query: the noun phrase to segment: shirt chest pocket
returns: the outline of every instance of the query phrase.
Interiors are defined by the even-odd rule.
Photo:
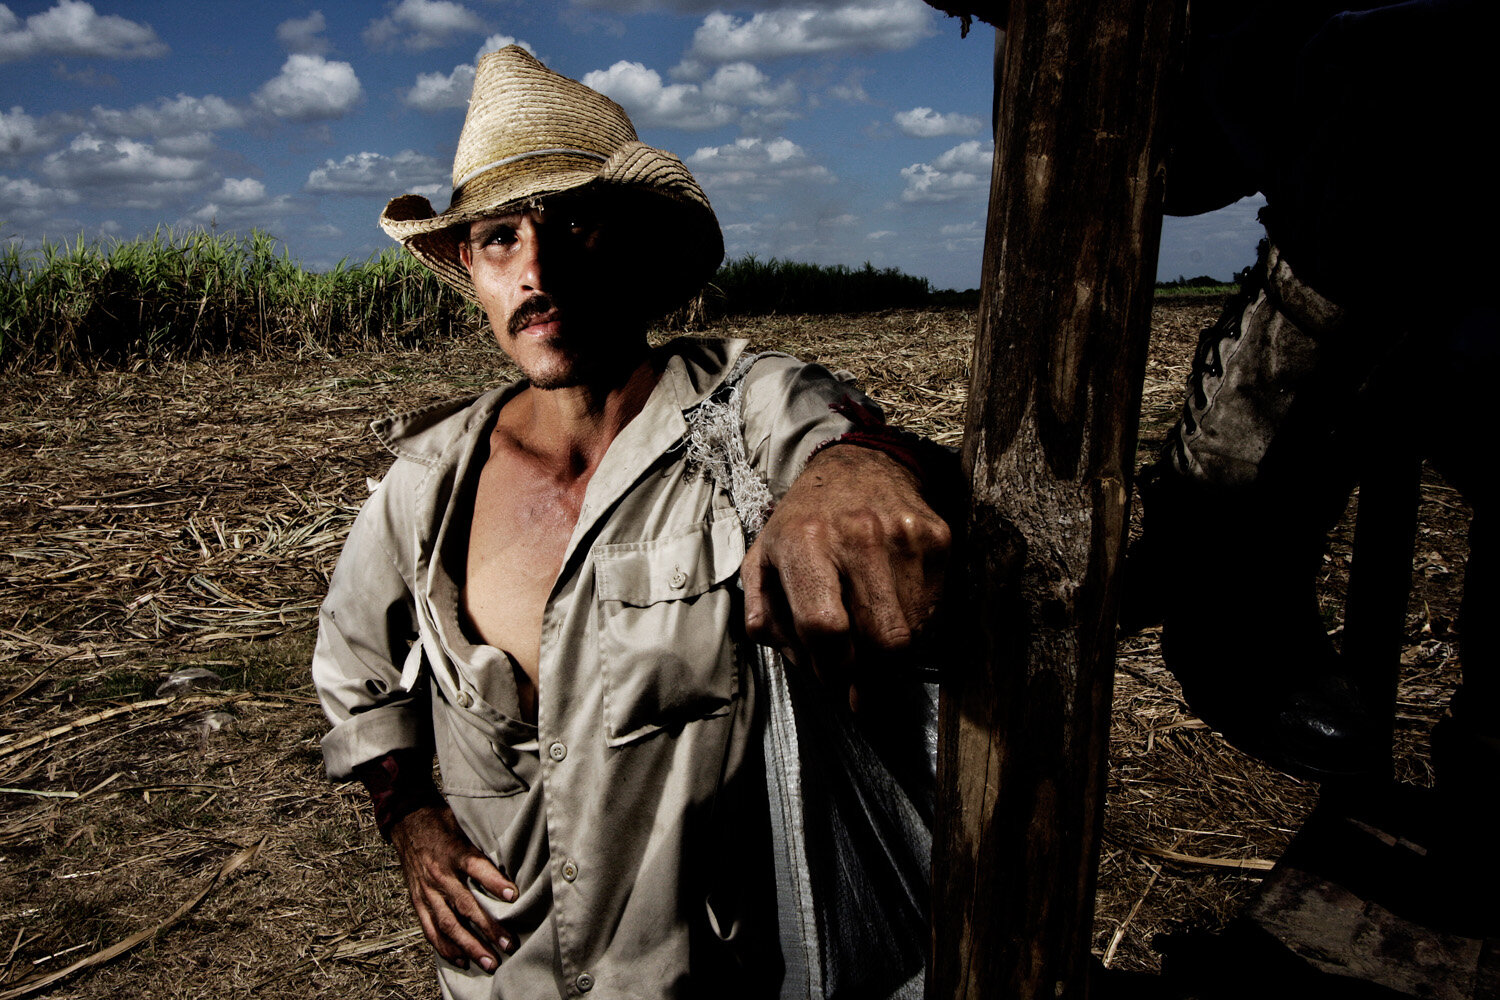
[[[618,746],[699,718],[726,714],[737,695],[739,681],[735,650],[728,634],[737,603],[733,580],[746,554],[743,533],[731,510],[720,517],[667,537],[647,542],[597,546],[594,555],[606,743]]]

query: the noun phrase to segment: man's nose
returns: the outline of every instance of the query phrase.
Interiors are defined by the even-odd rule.
[[[521,241],[521,250],[522,256],[519,277],[523,290],[530,292],[542,292],[546,290],[543,283],[544,264],[548,256],[548,244],[542,228],[534,225]]]

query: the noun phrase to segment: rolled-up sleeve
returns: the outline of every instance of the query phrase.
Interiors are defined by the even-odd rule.
[[[878,406],[850,383],[842,381],[819,364],[806,364],[784,355],[768,354],[758,359],[743,379],[741,391],[746,443],[752,464],[762,472],[773,495],[781,498],[803,469],[810,455],[819,445],[850,430],[854,424],[832,406],[847,397],[879,413]]]
[[[371,496],[355,522],[334,571],[328,595],[321,606],[319,631],[312,664],[313,679],[325,712],[334,726],[321,742],[329,777],[340,781],[349,778],[355,766],[395,750],[432,744],[431,719],[424,686],[417,684],[415,693],[402,688],[402,677],[408,658],[422,655],[415,628],[413,591],[393,554],[388,481]]]

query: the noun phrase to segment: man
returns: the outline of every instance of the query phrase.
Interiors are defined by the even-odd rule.
[[[1465,96],[1490,87],[1486,58],[1498,21],[1495,5],[1468,0],[1372,0],[1361,4],[1237,0],[1196,9],[1167,173],[1167,212],[1194,215],[1262,190],[1267,241],[1218,323],[1202,334],[1182,414],[1143,485],[1147,530],[1130,559],[1126,620],[1164,619],[1164,654],[1195,710],[1236,744],[1287,771],[1318,780],[1364,779],[1389,773],[1395,678],[1382,666],[1346,659],[1334,649],[1315,594],[1327,534],[1343,512],[1361,465],[1428,457],[1474,508],[1462,612],[1463,688],[1433,739],[1437,780],[1461,811],[1500,792],[1500,636],[1495,625],[1494,487],[1488,461],[1496,424],[1487,381],[1500,354],[1500,325],[1487,287],[1496,266],[1494,242],[1472,238],[1494,227],[1486,130],[1474,126]]]
[[[641,144],[619,106],[512,47],[482,58],[455,162],[453,203],[440,215],[416,195],[391,201],[381,225],[442,278],[482,304],[499,342],[525,377],[467,403],[436,406],[375,424],[398,459],[355,523],[324,603],[313,673],[333,727],[323,744],[331,778],[362,777],[374,795],[377,820],[399,852],[420,925],[437,952],[445,997],[774,995],[780,976],[758,719],[762,694],[735,632],[781,648],[842,692],[856,655],[899,653],[934,607],[948,530],[920,495],[920,462],[893,437],[842,415],[868,416],[868,405],[823,371],[780,356],[744,359],[742,343],[680,341],[652,351],[646,325],[696,292],[722,259],[722,235],[702,190],[677,158]],[[747,556],[746,533],[772,499],[776,507]],[[732,417],[729,437],[706,434],[709,414]],[[444,789],[430,783],[435,749]]]

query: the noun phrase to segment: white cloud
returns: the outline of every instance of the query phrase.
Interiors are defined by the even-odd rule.
[[[993,147],[983,146],[975,139],[949,149],[930,164],[918,163],[902,169],[901,174],[907,183],[900,198],[907,202],[938,202],[987,195],[993,156]]]
[[[790,214],[757,212],[755,222],[726,224],[724,230],[728,255],[731,259],[748,254],[764,257],[828,264],[848,264],[862,259],[883,266],[887,255],[881,232],[864,236],[846,221],[848,217],[842,213],[824,214],[815,201],[796,204]]]
[[[7,222],[32,223],[51,214],[60,204],[73,204],[80,200],[78,195],[70,190],[45,187],[28,178],[16,178],[0,175],[0,213]]]
[[[475,56],[476,64],[483,55],[500,50],[511,45],[516,45],[534,56],[538,54],[531,44],[523,40],[505,34],[494,34],[489,36],[481,46]]]
[[[232,204],[256,204],[264,201],[266,192],[262,182],[254,178],[225,178],[215,197]]]
[[[660,74],[640,63],[621,60],[606,70],[589,72],[581,82],[614,99],[624,107],[638,127],[670,127],[692,130],[711,129],[731,123],[739,117],[741,107],[752,106],[761,109],[750,117],[760,122],[784,120],[785,114],[768,115],[765,109],[783,109],[797,100],[796,86],[788,80],[774,86],[766,75],[749,63],[741,62],[722,66],[706,82],[665,84]]]
[[[451,73],[446,75],[439,72],[419,74],[413,87],[402,95],[403,102],[426,112],[466,106],[473,84],[476,70],[474,65],[462,64],[455,67]]]
[[[307,17],[290,19],[282,22],[276,27],[276,35],[279,42],[288,52],[318,55],[325,55],[329,51],[330,45],[327,39],[321,36],[326,29],[326,19],[320,10],[314,10]]]
[[[1256,244],[1266,234],[1258,219],[1258,211],[1267,205],[1264,195],[1256,194],[1214,211],[1188,217],[1167,217],[1163,219],[1157,280],[1170,280],[1180,276],[1207,274],[1223,279],[1230,279],[1241,269],[1254,261]]]
[[[55,184],[75,191],[96,189],[114,205],[127,207],[158,208],[168,199],[200,190],[213,180],[214,174],[206,155],[212,149],[197,141],[178,143],[177,148],[161,147],[125,137],[101,137],[89,132],[75,137],[68,146],[49,154],[41,163],[41,172]]]
[[[0,158],[15,158],[38,152],[50,146],[53,140],[50,130],[39,120],[26,114],[20,106],[14,106],[9,113],[0,111]]]
[[[529,43],[507,35],[496,34],[488,37],[476,53],[474,64],[459,64],[448,74],[437,72],[419,74],[413,87],[402,94],[403,102],[424,111],[435,111],[444,109],[465,107],[471,92],[477,63],[482,56],[514,44],[535,56],[535,51]]]
[[[307,122],[342,117],[362,96],[360,83],[351,65],[345,62],[329,61],[318,55],[293,54],[288,57],[279,74],[261,87],[254,96],[256,105],[273,116],[301,122]]]
[[[846,103],[864,104],[873,102],[863,85],[863,78],[867,75],[867,71],[861,70],[855,70],[848,75],[843,82],[831,86],[827,92],[830,97]]]
[[[450,193],[451,170],[432,157],[408,149],[391,157],[372,152],[362,152],[346,156],[340,161],[326,160],[323,166],[310,172],[304,189],[309,193],[390,197],[407,192],[421,194],[431,198],[445,196]]]
[[[198,157],[159,152],[150,144],[123,137],[103,138],[84,132],[73,139],[69,146],[51,154],[43,161],[42,170],[52,179],[77,185],[109,184],[118,181],[184,181],[204,177],[208,172],[208,165]]]
[[[918,163],[902,169],[901,174],[906,183],[901,197],[904,202],[925,202],[946,201],[977,190],[978,178],[971,174],[948,175],[934,169],[930,164]]]
[[[899,112],[894,115],[895,123],[905,135],[921,138],[931,138],[945,136],[961,136],[977,134],[984,126],[982,120],[976,117],[957,113],[941,114],[928,107],[917,107],[907,111]]]
[[[23,23],[6,5],[0,4],[0,62],[55,55],[113,58],[151,58],[166,55],[168,48],[149,25],[137,23],[116,15],[99,15],[91,4],[77,0],[59,0],[55,7],[27,17]]]
[[[647,13],[655,11],[668,11],[681,14],[703,14],[723,6],[722,0],[574,0],[574,6],[601,10],[620,15]]]
[[[237,228],[254,227],[264,229],[270,221],[284,218],[305,210],[305,206],[300,206],[295,198],[285,194],[266,199],[262,188],[261,197],[251,200],[238,200],[232,195],[226,198],[223,190],[214,194],[213,199],[177,222],[179,228],[216,225]]]
[[[985,233],[985,224],[983,218],[958,224],[942,225],[939,230],[939,235],[943,238],[942,247],[950,253],[969,253],[982,250]]]
[[[857,0],[830,8],[804,6],[756,13],[747,20],[719,11],[708,14],[696,31],[685,59],[684,72],[691,72],[692,63],[712,64],[836,52],[906,49],[931,32],[932,11],[922,0]]]
[[[685,129],[708,129],[726,125],[735,118],[735,109],[726,103],[709,99],[698,85],[690,84],[664,84],[659,73],[639,63],[621,60],[606,70],[590,72],[581,79],[584,84],[612,98],[624,107],[638,127],[673,127]]]
[[[198,132],[211,132],[223,129],[244,127],[245,111],[214,95],[199,97],[180,94],[175,99],[159,98],[154,105],[143,104],[127,110],[111,109],[95,106],[91,113],[93,127],[110,134],[132,136],[154,135],[159,136]]]
[[[92,66],[85,66],[78,68],[72,68],[62,61],[57,59],[53,65],[52,74],[55,78],[91,88],[114,87],[119,86],[119,79]]]
[[[746,135],[770,136],[783,131],[788,123],[799,119],[804,116],[790,108],[771,108],[767,109],[752,109],[743,113],[739,122],[740,131]]]
[[[809,186],[833,184],[837,179],[826,167],[811,160],[800,146],[785,137],[769,140],[743,137],[728,145],[700,148],[687,159],[689,167],[717,201],[722,198],[728,208],[746,201],[765,201],[775,197],[784,197],[788,189],[803,193]]]
[[[212,135],[200,132],[160,137],[155,142],[155,150],[161,154],[182,157],[191,157],[206,158],[215,151],[215,147]]]
[[[735,238],[745,242],[757,237],[764,228],[760,222],[740,222],[738,223],[724,223],[721,227],[726,239]]]
[[[935,160],[933,165],[943,171],[965,171],[983,174],[987,182],[991,171],[993,160],[993,144],[982,144],[975,139],[960,144],[946,151]]]
[[[450,0],[400,0],[385,17],[370,23],[363,33],[364,41],[373,48],[382,49],[394,47],[398,44],[409,51],[420,51],[450,44],[458,34],[481,33],[485,30],[483,21],[467,8]]]
[[[250,227],[265,228],[270,221],[286,218],[296,212],[305,212],[305,206],[299,206],[296,197],[284,194],[268,197],[263,183],[256,178],[225,178],[218,189],[209,195],[204,204],[178,221],[178,227],[219,225],[239,228]]]
[[[702,85],[703,95],[712,100],[719,100],[738,105],[754,104],[762,107],[785,106],[794,102],[798,95],[795,84],[787,80],[773,87],[768,77],[753,65],[746,62],[737,62],[719,67],[711,79]]]

